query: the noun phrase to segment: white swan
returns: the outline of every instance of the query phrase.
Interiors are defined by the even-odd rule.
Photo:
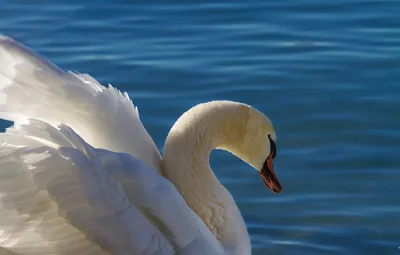
[[[219,182],[208,165],[210,151],[216,148],[228,150],[258,170],[266,185],[276,193],[280,192],[281,187],[273,171],[272,160],[275,155],[275,132],[271,123],[263,114],[248,105],[227,101],[216,101],[195,106],[179,118],[167,137],[162,159],[153,141],[141,123],[138,112],[131,102],[127,94],[122,94],[111,86],[107,88],[88,75],[63,71],[10,38],[0,36],[0,118],[14,121],[14,126],[0,134],[0,254],[22,254],[27,255],[50,254],[133,254],[137,255],[158,254],[208,255],[217,254],[242,255],[251,254],[250,241],[243,218],[230,194]]]

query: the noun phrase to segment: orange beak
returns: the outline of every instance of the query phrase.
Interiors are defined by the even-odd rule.
[[[266,160],[263,165],[263,167],[260,172],[260,175],[266,186],[276,194],[277,194],[282,191],[282,187],[278,179],[275,174],[273,167],[273,154],[271,154]]]

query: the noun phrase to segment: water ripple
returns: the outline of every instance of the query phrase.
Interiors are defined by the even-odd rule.
[[[211,164],[222,181],[233,194],[247,222],[253,243],[253,254],[397,254],[400,243],[400,214],[398,185],[400,177],[397,149],[400,142],[399,102],[400,58],[400,4],[396,1],[353,0],[349,1],[264,1],[254,0],[249,2],[179,2],[175,1],[129,4],[123,1],[98,4],[81,2],[65,4],[53,2],[45,5],[29,4],[24,1],[3,4],[0,10],[0,24],[2,32],[23,41],[62,67],[91,74],[105,84],[110,83],[127,92],[139,107],[142,120],[160,148],[173,122],[190,107],[201,102],[218,99],[236,100],[251,104],[266,113],[273,120],[278,136],[278,156],[274,167],[284,187],[280,196],[271,195],[254,170],[228,153],[216,152],[212,154]]]

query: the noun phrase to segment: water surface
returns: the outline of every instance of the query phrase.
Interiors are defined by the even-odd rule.
[[[278,137],[278,154],[274,166],[285,190],[277,197],[267,190],[255,171],[245,164],[227,153],[213,152],[211,163],[217,175],[232,193],[242,211],[251,235],[254,254],[305,254],[309,255],[332,254],[400,254],[400,162],[398,149],[400,142],[400,1],[314,0],[288,1],[253,0],[231,3],[210,1],[201,3],[194,1],[155,1],[132,4],[122,1],[102,1],[93,5],[88,1],[63,2],[49,1],[0,1],[0,31],[25,43],[63,68],[90,74],[104,84],[110,83],[122,90],[128,91],[135,104],[139,106],[142,120],[161,150],[170,126],[182,113],[195,104],[216,99],[236,100],[253,105],[269,116],[275,125]]]

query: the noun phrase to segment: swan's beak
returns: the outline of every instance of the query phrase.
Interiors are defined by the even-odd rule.
[[[276,176],[273,168],[272,157],[268,157],[266,161],[264,162],[262,170],[260,171],[260,175],[266,186],[276,194],[278,194],[282,189],[281,185],[277,177]]]

